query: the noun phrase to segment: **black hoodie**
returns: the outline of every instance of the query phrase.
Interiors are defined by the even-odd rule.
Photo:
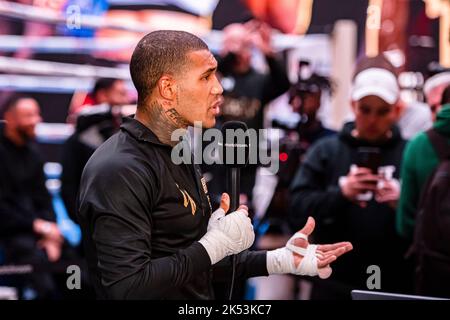
[[[308,150],[306,157],[291,186],[292,197],[290,218],[293,228],[298,229],[305,223],[308,216],[313,216],[316,220],[315,242],[328,243],[342,241],[351,241],[354,246],[354,250],[337,261],[334,265],[333,279],[355,286],[365,286],[368,275],[366,271],[369,265],[378,265],[382,269],[383,277],[382,289],[391,287],[391,277],[395,278],[396,270],[401,267],[404,247],[397,236],[395,230],[395,210],[387,205],[371,200],[366,208],[362,208],[346,199],[342,194],[338,184],[339,178],[348,174],[351,165],[356,163],[358,147],[378,147],[381,151],[381,161],[380,166],[395,166],[394,178],[399,179],[400,167],[405,142],[396,127],[392,127],[392,137],[382,143],[374,144],[354,137],[350,134],[355,127],[354,123],[347,123],[339,135],[322,139]]]

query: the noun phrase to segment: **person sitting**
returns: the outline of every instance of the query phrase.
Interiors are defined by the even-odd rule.
[[[45,186],[45,178],[43,170],[43,162],[39,153],[33,143],[36,125],[41,122],[40,109],[37,101],[30,97],[22,95],[13,95],[2,110],[2,116],[6,122],[0,125],[0,161],[2,165],[0,172],[0,240],[4,244],[5,262],[9,264],[30,264],[35,267],[44,267],[60,259],[63,240],[61,233],[57,226],[50,195]],[[48,298],[54,293],[55,283],[51,273],[45,272],[33,273],[27,277],[38,298]]]

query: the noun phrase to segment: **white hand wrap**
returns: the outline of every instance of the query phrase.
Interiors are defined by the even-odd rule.
[[[319,269],[317,265],[318,261],[316,252],[317,248],[317,245],[308,245],[306,249],[294,245],[294,239],[300,238],[308,240],[307,235],[298,232],[289,239],[285,247],[267,252],[267,268],[269,274],[284,274],[289,273],[299,275],[315,276],[319,275],[320,278],[325,279],[331,275],[331,269],[329,266]],[[298,267],[295,267],[294,258],[294,252],[304,257],[303,258]]]
[[[205,248],[211,260],[211,263],[214,264],[226,257],[230,255],[239,253],[247,249],[253,244],[255,236],[250,218],[241,210],[235,211],[226,215],[224,210],[219,207],[211,216],[208,225],[207,232],[199,241]]]

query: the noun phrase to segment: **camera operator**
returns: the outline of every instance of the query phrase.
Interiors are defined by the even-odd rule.
[[[284,130],[286,134],[280,141],[280,168],[278,174],[278,181],[274,196],[270,205],[267,211],[266,216],[271,222],[274,226],[285,222],[288,212],[287,206],[289,193],[289,188],[294,176],[301,164],[304,155],[309,147],[321,138],[335,134],[336,132],[324,127],[317,115],[321,105],[322,93],[327,92],[331,94],[332,86],[329,79],[314,72],[310,71],[309,63],[305,61],[300,61],[299,70],[299,78],[298,82],[291,86],[288,92],[288,100],[293,112],[299,114],[299,121],[294,127],[290,127],[275,119],[272,123],[273,126]],[[277,216],[271,216],[276,212]]]
[[[304,155],[309,146],[321,138],[335,134],[335,132],[324,127],[317,115],[321,105],[322,93],[331,93],[331,83],[329,79],[316,73],[311,73],[308,62],[302,60],[299,65],[299,75],[298,82],[292,85],[287,94],[290,109],[298,115],[298,122],[287,122],[275,117],[272,121],[272,126],[283,130],[285,134],[280,140],[280,162],[278,174],[273,178],[277,181],[273,184],[264,183],[261,179],[256,179],[264,193],[263,197],[271,197],[272,192],[268,192],[269,185],[275,185],[270,203],[262,218],[258,229],[260,237],[257,245],[262,249],[276,248],[291,232],[288,225],[289,187],[302,161]],[[257,299],[293,299],[297,289],[297,282],[292,276],[278,275],[273,275],[266,278],[259,278],[254,282],[257,288]],[[293,118],[291,113],[289,120]]]
[[[316,240],[337,240],[343,237],[351,239],[355,245],[355,252],[335,265],[332,281],[315,281],[312,293],[312,299],[350,299],[350,289],[367,289],[367,271],[370,266],[377,266],[382,274],[378,289],[394,292],[408,292],[410,271],[403,258],[406,246],[395,232],[395,210],[400,190],[398,181],[400,177],[399,170],[405,143],[396,124],[399,112],[398,104],[400,93],[396,75],[387,69],[371,67],[362,71],[360,67],[366,60],[362,60],[355,69],[359,71],[355,76],[352,85],[351,98],[355,121],[345,124],[339,135],[323,139],[308,150],[302,165],[295,177],[291,187],[292,209],[290,217],[293,227],[303,222],[307,215],[313,215],[321,226],[321,232],[316,234]]]

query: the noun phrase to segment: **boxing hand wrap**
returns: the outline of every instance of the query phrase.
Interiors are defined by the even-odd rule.
[[[307,236],[297,231],[288,241],[285,247],[267,252],[267,269],[269,274],[289,274],[314,276],[319,275],[320,278],[325,279],[331,275],[331,268],[327,266],[323,268],[318,268],[318,262],[316,250],[317,250],[317,245],[308,245],[307,248],[302,248],[298,246],[294,245],[294,239],[301,238],[307,240]],[[294,253],[301,255],[303,257],[299,265],[296,268],[294,260]]]
[[[252,224],[250,219],[243,210],[238,210],[226,215],[224,210],[220,208],[211,215],[208,225],[207,232],[199,241],[206,250],[211,260],[211,264],[215,264],[227,256],[239,253],[249,248],[253,243],[255,237]]]

